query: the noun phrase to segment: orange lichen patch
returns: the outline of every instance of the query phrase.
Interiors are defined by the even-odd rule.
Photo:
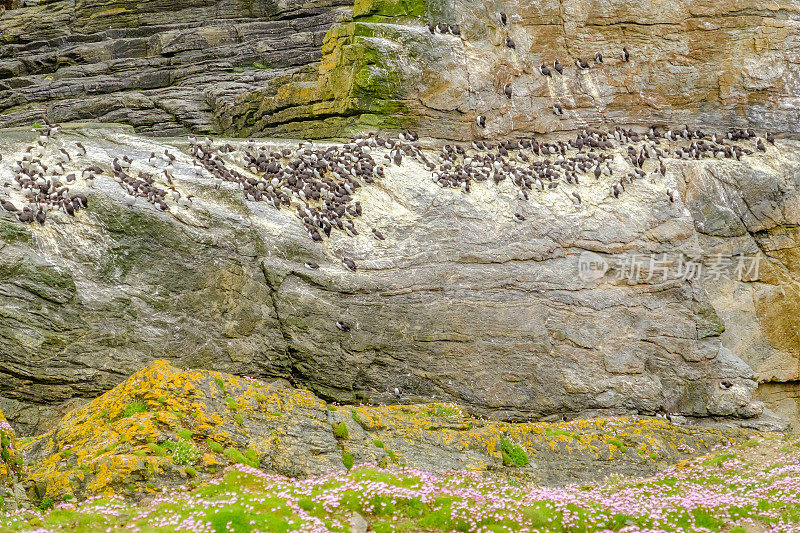
[[[229,462],[224,454],[209,448],[208,437],[225,447],[247,451],[250,439],[246,420],[252,416],[273,416],[276,411],[287,412],[303,407],[315,407],[322,411],[325,404],[306,391],[279,388],[256,381],[211,371],[179,370],[162,361],[156,361],[115,388],[84,406],[68,413],[57,427],[27,444],[26,449],[34,461],[29,477],[42,492],[36,496],[57,499],[62,495],[121,494],[134,497],[145,490],[145,482],[156,485],[185,483],[185,471],[177,466],[194,466],[199,473],[213,474]]]

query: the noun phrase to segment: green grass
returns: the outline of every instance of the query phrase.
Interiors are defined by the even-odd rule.
[[[136,414],[140,413],[147,412],[147,405],[143,402],[139,401],[135,401],[128,404],[123,411],[121,417],[123,418],[127,418]]]
[[[737,456],[733,453],[725,452],[721,452],[714,455],[703,461],[703,465],[710,466],[720,467],[727,461]]]
[[[345,440],[349,438],[349,431],[346,424],[343,421],[333,426],[333,433],[335,437],[340,440]]]
[[[505,438],[501,438],[501,453],[504,463],[509,466],[524,467],[528,465],[530,461],[528,455],[522,447]]]
[[[442,405],[436,405],[432,408],[427,411],[430,415],[441,418],[452,418],[460,416],[460,410],[456,408]]]
[[[225,400],[228,406],[228,409],[232,411],[237,411],[237,407],[235,401],[232,397],[228,396]]]
[[[221,378],[216,377],[215,376],[214,381],[217,386],[221,391],[221,392],[226,393],[226,390],[224,382]]]
[[[609,439],[607,439],[606,442],[618,448],[620,452],[624,453],[627,451],[627,447],[623,441],[619,439],[613,438]]]
[[[562,436],[571,438],[577,441],[581,441],[582,439],[580,435],[576,433],[572,432],[556,427],[552,428],[548,428],[545,432],[545,436],[551,437],[554,436]]]
[[[342,452],[342,460],[344,465],[347,470],[350,470],[353,466],[354,459],[353,455],[347,452]]]
[[[754,522],[759,530],[767,530],[783,521],[782,531],[800,531],[800,507],[795,490],[800,476],[794,469],[800,461],[800,449],[791,445],[791,452],[759,458],[758,448],[748,444],[747,461],[735,461],[734,446],[715,451],[712,455],[694,459],[653,477],[632,479],[613,474],[604,482],[548,489],[484,472],[437,476],[408,470],[355,467],[352,453],[340,451],[347,473],[304,479],[259,474],[232,467],[212,482],[203,482],[199,466],[183,465],[188,491],[172,490],[169,497],[141,505],[105,499],[77,503],[78,509],[63,508],[10,515],[0,513],[0,532],[43,530],[99,532],[129,529],[151,532],[172,531],[171,526],[156,527],[152,524],[178,524],[191,518],[203,531],[307,531],[320,524],[331,531],[346,531],[353,512],[362,515],[375,533],[424,531],[428,533],[457,531],[514,532],[522,530],[553,533],[654,529],[674,532],[697,531],[740,533],[751,530],[746,524]],[[256,450],[224,449],[224,453],[233,463],[259,464]],[[525,450],[506,437],[500,445],[508,459]],[[50,509],[70,494],[41,500],[41,509]],[[122,493],[145,484],[121,486]],[[170,440],[162,446],[175,448],[179,443]],[[724,498],[708,498],[716,493]]]
[[[177,465],[190,465],[196,463],[199,458],[200,454],[196,447],[191,441],[182,439],[177,441],[169,441],[164,443],[164,447],[170,451],[173,463]]]

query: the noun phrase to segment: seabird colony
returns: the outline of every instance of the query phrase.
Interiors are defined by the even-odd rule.
[[[189,135],[189,150],[197,177],[207,178],[217,190],[225,184],[239,189],[248,202],[264,202],[278,209],[293,210],[313,242],[322,242],[336,230],[354,236],[365,230],[356,223],[364,209],[357,197],[358,189],[384,179],[386,166],[401,167],[405,159],[412,159],[428,171],[433,182],[444,188],[455,188],[467,193],[480,181],[497,185],[507,180],[515,185],[519,201],[526,201],[534,194],[550,194],[564,184],[572,185],[567,196],[577,207],[582,204],[579,187],[584,180],[605,181],[609,197],[619,198],[631,184],[645,177],[664,177],[668,159],[738,159],[768,148],[752,129],[732,129],[723,135],[710,135],[685,125],[671,130],[652,126],[645,133],[619,127],[606,131],[586,129],[567,140],[544,140],[535,136],[493,143],[475,140],[470,144],[445,144],[439,151],[423,149],[416,133],[404,132],[393,138],[380,132],[357,135],[347,143],[322,146],[306,140],[295,147],[269,148],[251,139],[237,146]],[[98,180],[114,180],[122,190],[123,203],[130,208],[150,206],[155,210],[192,209],[192,195],[183,193],[175,179],[176,155],[165,149],[163,153],[151,153],[147,160],[135,162],[127,156],[115,157],[103,166],[87,162],[87,149],[80,143],[56,142],[61,127],[44,117],[44,124],[37,129],[37,139],[9,164],[12,176],[0,190],[0,209],[20,222],[45,224],[49,211],[60,210],[72,217],[88,206],[92,194],[86,195]],[[543,76],[563,75],[564,67],[558,59],[538,67]],[[616,148],[623,148],[628,171],[614,171],[611,164]],[[461,35],[458,26],[428,23],[429,32]],[[356,263],[347,256],[341,256],[342,267],[356,272]],[[578,57],[574,62],[578,70],[592,69],[590,62]],[[8,188],[23,196],[25,205],[15,205]],[[487,127],[487,117],[480,113],[475,120],[479,129]],[[368,228],[372,237],[383,242],[385,235],[376,228]],[[497,18],[505,30],[512,20],[503,12]],[[553,114],[564,115],[564,107],[557,101],[553,103]],[[510,82],[502,88],[507,99],[514,96]],[[594,53],[594,65],[604,64],[602,52]],[[515,50],[516,43],[506,33],[505,46]],[[626,46],[619,56],[624,63],[631,60]],[[512,219],[521,224],[527,217],[515,212]],[[676,191],[666,190],[670,203],[676,201]],[[765,135],[767,142],[774,145],[774,134]],[[308,269],[319,269],[316,263],[305,263]]]

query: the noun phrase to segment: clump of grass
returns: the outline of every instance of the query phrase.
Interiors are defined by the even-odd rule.
[[[242,426],[244,425],[243,421],[243,417],[241,414],[237,413],[234,417],[235,422],[240,426]]]
[[[173,463],[177,465],[190,465],[196,463],[199,457],[199,453],[197,449],[191,441],[181,439],[178,441],[172,441],[165,443],[165,447],[171,448]]]
[[[343,421],[333,426],[333,431],[335,438],[341,440],[345,440],[349,438],[349,432],[346,425]]]
[[[257,469],[260,465],[260,460],[256,451],[252,448],[248,448],[245,452],[244,455],[250,465]]]
[[[176,435],[182,439],[187,440],[191,440],[192,438],[192,432],[187,429],[186,429],[181,428],[175,431]]]
[[[226,390],[225,385],[222,379],[218,377],[214,377],[214,381],[219,389],[225,394]]]
[[[237,411],[237,407],[235,401],[232,397],[228,396],[225,400],[227,404],[229,410],[233,411]]]
[[[441,418],[452,418],[456,417],[460,415],[460,411],[453,407],[441,405],[435,405],[433,408],[428,410],[428,414]]]
[[[703,465],[720,467],[728,460],[736,457],[734,453],[722,452],[706,459],[702,463]]]
[[[43,511],[50,509],[53,507],[53,502],[52,498],[48,497],[44,497],[39,504],[38,508]]]
[[[622,440],[614,438],[612,438],[607,440],[608,443],[613,445],[617,447],[618,448],[620,452],[624,453],[628,450],[625,444]]]
[[[170,455],[167,449],[157,444],[153,443],[148,443],[148,447],[152,453],[158,456],[165,456],[163,457]]]
[[[207,442],[209,448],[213,451],[217,453],[223,453],[224,449],[222,445],[217,442],[210,439]]]
[[[383,448],[385,447],[384,443],[381,440],[375,439],[373,441],[374,446],[375,446],[379,448]]]
[[[185,467],[185,471],[191,478],[195,478],[198,477],[198,473],[196,469],[190,466]]]
[[[520,446],[511,442],[511,441],[506,438],[501,438],[501,453],[504,464],[509,466],[524,467],[528,465],[530,461],[528,456],[524,449]]]
[[[560,436],[569,437],[577,441],[581,441],[581,437],[579,434],[565,430],[560,428],[555,427],[553,428],[548,428],[545,432],[545,436],[549,437],[556,436]]]
[[[354,459],[352,454],[343,451],[342,454],[342,460],[344,465],[347,470],[350,470],[353,466]]]
[[[243,453],[239,450],[235,448],[225,448],[224,453],[225,457],[232,463],[236,463],[248,465],[255,468],[258,468],[260,463],[256,452],[252,448],[248,449],[246,453]]]
[[[123,411],[121,417],[123,418],[127,418],[135,414],[142,413],[147,411],[147,405],[143,402],[139,401],[135,401],[128,404]]]

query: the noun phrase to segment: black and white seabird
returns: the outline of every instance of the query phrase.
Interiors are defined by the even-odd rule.
[[[320,268],[320,265],[317,264],[309,261],[310,262],[305,262],[304,266],[309,269],[314,270],[316,270]]]
[[[509,36],[507,39],[506,37],[505,43],[508,48],[515,49],[516,47],[515,42]]]
[[[546,65],[542,64],[539,69],[542,75],[546,76],[550,76],[552,77],[551,71],[550,70]]]
[[[336,324],[337,328],[344,332],[347,332],[351,330],[351,326],[345,322],[340,320],[336,322]]]
[[[583,70],[588,69],[590,68],[590,64],[581,58],[576,59],[576,65],[579,69]]]
[[[594,58],[595,62],[599,64],[602,63],[603,63],[603,58],[601,53],[600,52],[596,52]]]
[[[557,102],[553,104],[553,110],[554,114],[559,115],[559,116],[564,114],[564,111],[562,105],[558,102]]]
[[[624,62],[629,62],[630,58],[630,55],[626,47],[623,47],[622,54],[621,54],[623,63]]]
[[[357,270],[355,262],[351,259],[347,257],[342,257],[342,262],[346,268],[354,272]]]
[[[512,98],[512,88],[510,83],[507,83],[504,88],[504,92],[508,99]]]
[[[508,18],[505,12],[500,12],[499,14],[499,18],[501,23],[503,26],[507,26],[508,24]]]
[[[486,117],[483,115],[479,115],[476,120],[477,125],[481,128],[485,128],[486,126]]]
[[[559,60],[555,60],[553,64],[553,67],[558,73],[563,75],[563,67]]]

